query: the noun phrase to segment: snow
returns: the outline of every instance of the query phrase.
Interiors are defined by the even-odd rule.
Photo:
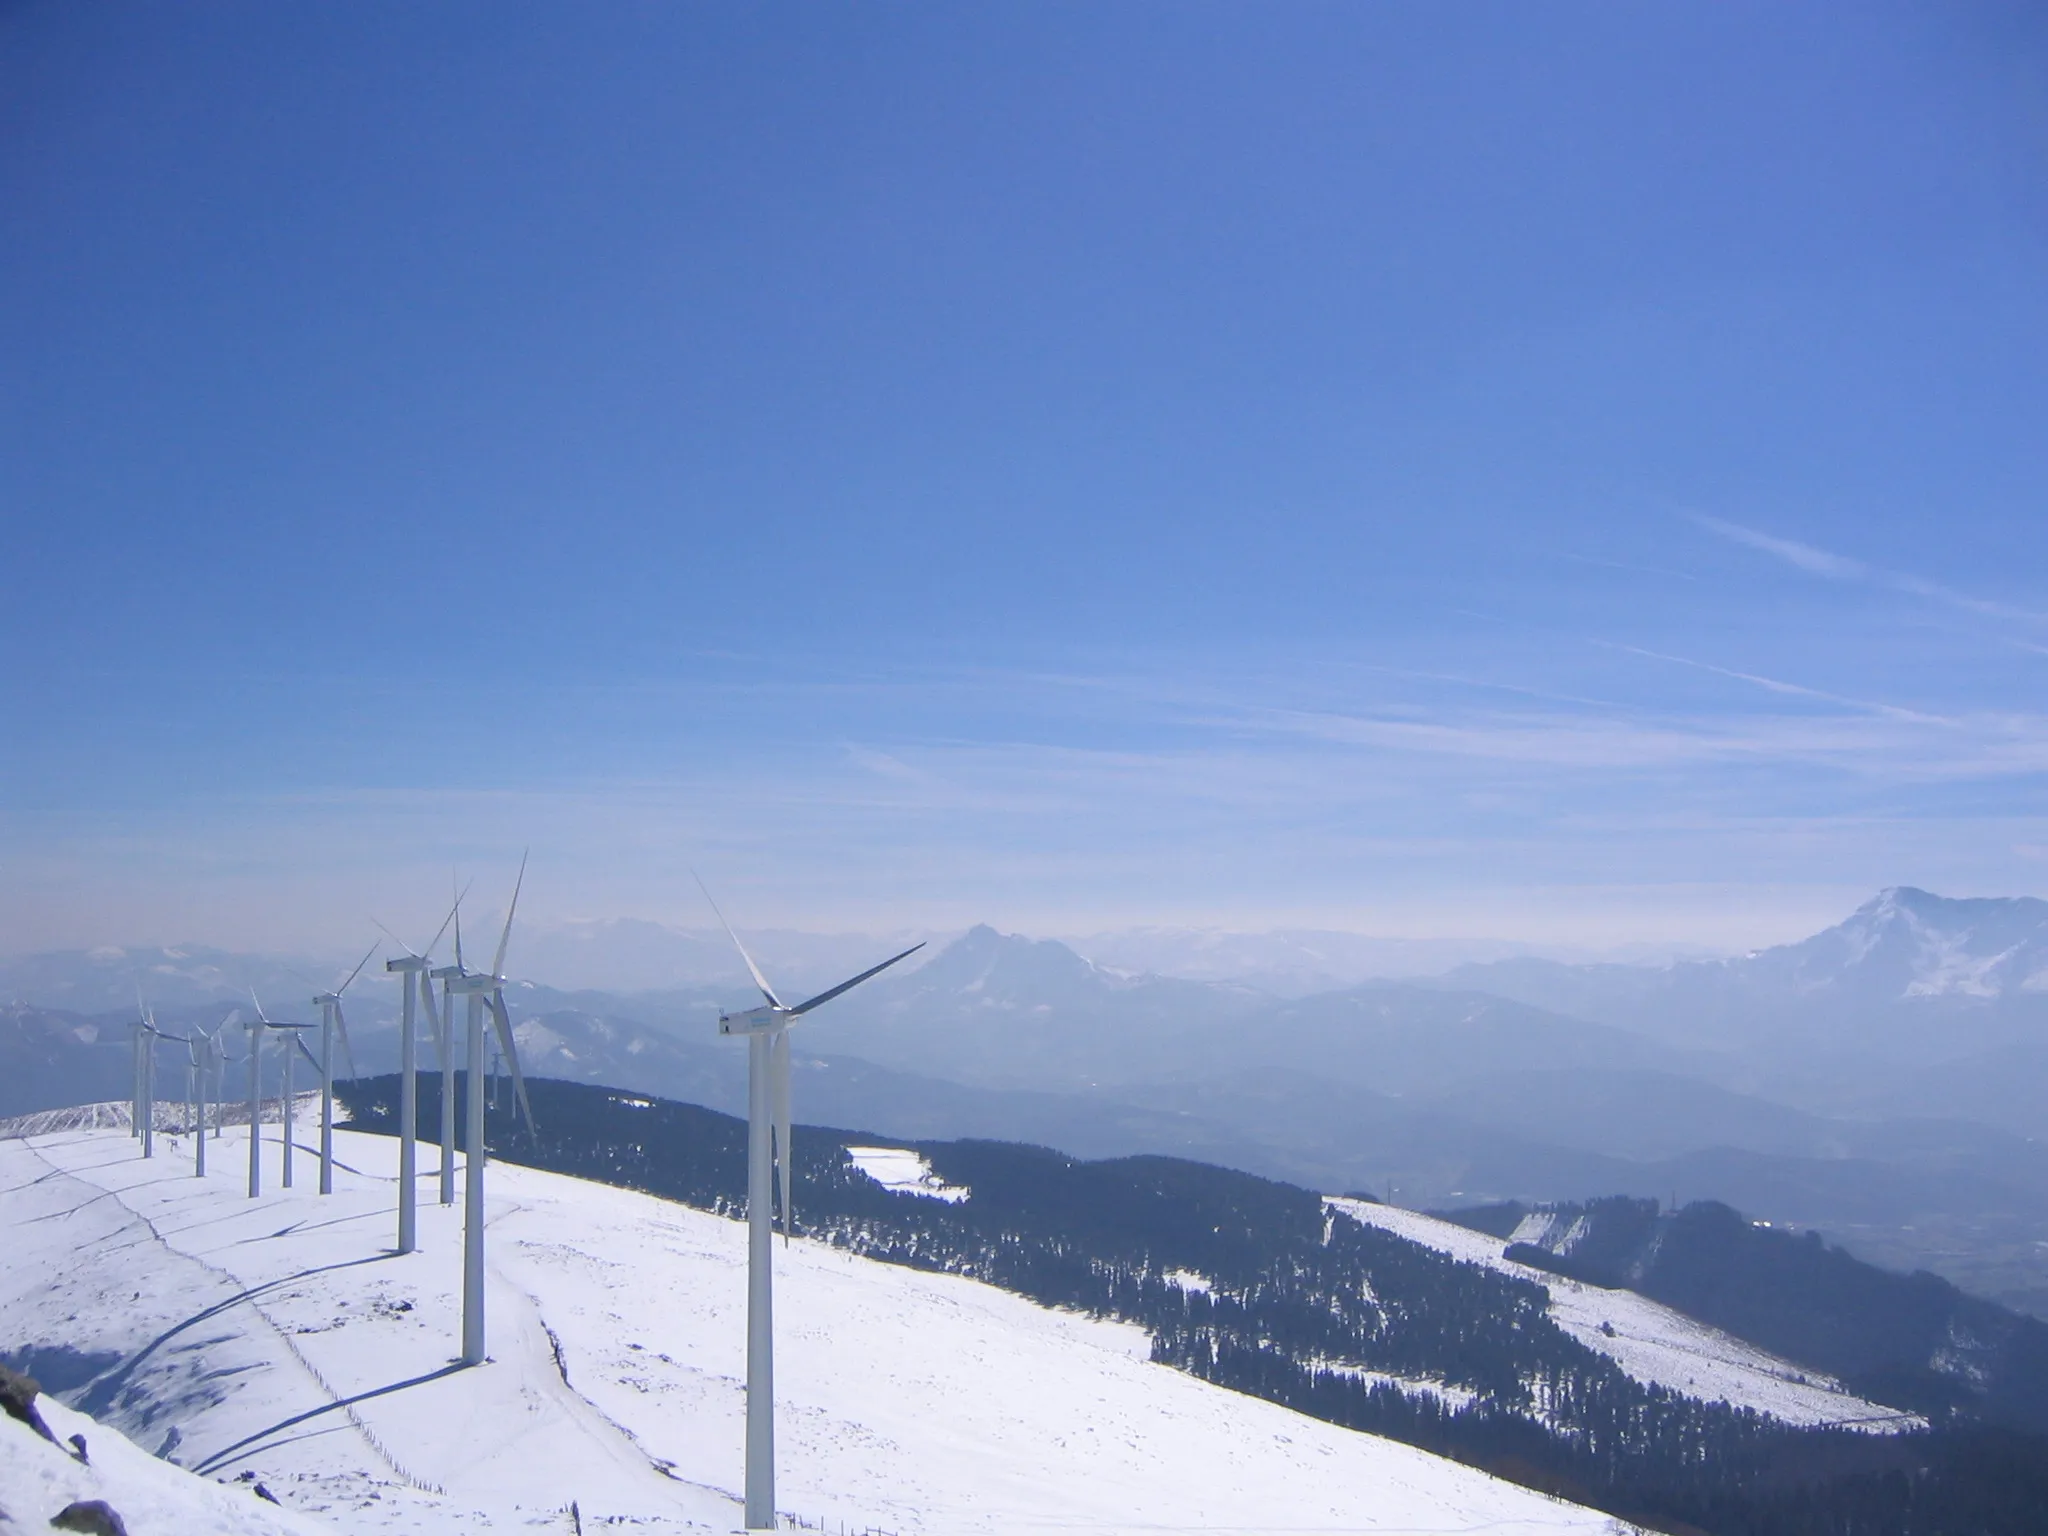
[[[0,1417],[0,1512],[0,1529],[47,1529],[50,1518],[74,1502],[105,1501],[134,1536],[312,1536],[332,1528],[262,1500],[249,1485],[223,1485],[195,1477],[142,1451],[121,1435],[44,1394],[35,1406],[55,1438],[54,1444],[12,1418]],[[87,1460],[83,1463],[68,1450],[74,1436],[83,1436]],[[23,1521],[18,1528],[7,1516]]]
[[[1316,1369],[1358,1381],[1368,1386],[1388,1386],[1409,1396],[1425,1396],[1437,1399],[1451,1409],[1459,1410],[1481,1399],[1477,1391],[1429,1378],[1404,1377],[1342,1361],[1322,1359],[1310,1362]]]
[[[1749,1408],[1794,1425],[1842,1425],[1884,1433],[1924,1427],[1922,1418],[1859,1398],[1832,1377],[1783,1359],[1631,1291],[1584,1284],[1502,1258],[1502,1241],[1452,1223],[1397,1207],[1331,1196],[1326,1203],[1364,1222],[1470,1262],[1532,1281],[1548,1290],[1551,1319],[1578,1340],[1613,1359],[1629,1376],[1647,1385],[1660,1385],[1696,1398]],[[1548,1230],[1549,1216],[1540,1229],[1532,1226],[1527,1217],[1513,1240],[1528,1241]]]
[[[848,1146],[847,1155],[856,1167],[874,1181],[892,1190],[955,1204],[969,1197],[970,1192],[966,1187],[946,1185],[936,1174],[922,1155],[908,1149]]]
[[[745,1226],[628,1191],[499,1163],[488,1173],[490,1363],[456,1368],[461,1220],[424,1177],[418,1253],[392,1254],[394,1141],[340,1131],[335,1195],[320,1197],[310,1172],[297,1189],[244,1199],[245,1132],[233,1127],[209,1151],[209,1178],[192,1177],[187,1138],[165,1135],[148,1163],[125,1132],[83,1129],[0,1142],[0,1204],[11,1240],[0,1253],[0,1304],[13,1346],[118,1355],[100,1415],[142,1445],[214,1478],[252,1471],[291,1508],[351,1532],[568,1531],[574,1498],[586,1529],[732,1530],[740,1514]],[[1383,1530],[1536,1533],[1613,1531],[1612,1520],[1392,1442],[1334,1427],[1151,1363],[1142,1330],[1046,1309],[973,1281],[887,1266],[801,1239],[777,1247],[779,1506],[817,1524],[916,1533]]]

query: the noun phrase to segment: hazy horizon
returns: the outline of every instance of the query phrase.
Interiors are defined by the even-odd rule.
[[[1291,926],[1261,930],[1162,925],[1091,931],[1031,931],[994,924],[829,930],[747,925],[743,936],[772,972],[786,965],[810,980],[857,966],[888,947],[914,942],[930,945],[905,971],[933,957],[972,928],[984,926],[1006,937],[1055,942],[1112,971],[1263,984],[1297,992],[1366,980],[1434,977],[1462,966],[1524,957],[1573,964],[1659,966],[1681,961],[1729,958],[1807,939],[1851,916],[1847,908],[1812,926],[1751,945],[1728,948],[1688,941],[1602,945],[1533,942],[1495,935],[1390,935]],[[519,978],[566,990],[637,992],[716,980],[745,988],[749,982],[723,931],[713,923],[665,923],[634,917],[536,919],[529,913],[520,920],[511,969]],[[0,963],[12,964],[44,955],[75,954],[111,961],[149,953],[241,955],[286,966],[333,965],[348,971],[360,954],[320,945],[264,949],[187,935],[184,939],[38,949],[0,949]],[[468,919],[475,942],[494,942],[504,919],[503,908],[473,907]],[[397,953],[398,941],[375,931],[372,953]]]

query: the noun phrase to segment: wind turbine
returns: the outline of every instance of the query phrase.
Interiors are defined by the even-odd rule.
[[[527,861],[523,858],[491,972],[483,975],[465,973],[448,979],[453,994],[467,997],[466,1137],[462,1364],[477,1365],[486,1359],[484,1300],[484,1097],[485,1033],[483,1017],[487,1007],[495,1024],[499,1044],[514,1081],[517,1104],[531,1132],[533,1120],[503,995],[505,957]],[[444,1055],[443,1082],[449,1079]]]
[[[455,1204],[454,1085],[451,1038],[454,1025],[454,998],[457,982],[468,975],[463,960],[459,911],[461,898],[468,892],[466,886],[456,896],[450,915],[454,926],[454,964],[430,970],[425,991],[429,1018],[434,1030],[439,1078],[440,1114],[440,1203],[445,1206]],[[431,984],[434,980],[441,982],[441,1006],[437,1016],[434,1011]]]
[[[133,1081],[131,1097],[131,1136],[141,1139],[143,1158],[153,1158],[153,1054],[151,1036],[155,1033],[153,1015],[144,1003],[139,985],[137,991],[137,1019],[133,1029]]]
[[[153,1158],[156,1058],[156,1041],[161,1040],[185,1041],[185,1037],[166,1034],[155,1026],[153,1011],[142,1004],[138,995],[136,1100],[137,1110],[135,1117],[142,1143],[142,1154],[145,1159]]]
[[[746,1416],[745,1523],[747,1530],[775,1528],[771,1199],[778,1181],[785,1242],[793,1228],[789,1029],[805,1015],[923,948],[922,942],[793,1007],[783,1004],[699,879],[700,886],[765,999],[766,1005],[730,1015],[720,1012],[719,1033],[747,1038],[749,1049],[748,1180],[749,1267]]]
[[[143,1055],[144,1031],[147,1021],[138,991],[138,1019],[132,1027],[131,1056],[131,1138],[138,1138],[141,1134],[143,1081]]]
[[[190,1058],[197,1042],[195,1036],[171,1034],[152,1027],[152,1034],[155,1040],[187,1045],[188,1052],[184,1128],[189,1131],[194,1115],[194,1065]],[[151,1079],[153,1085],[155,1069],[153,1064],[151,1070]]]
[[[385,971],[402,976],[399,1128],[400,1152],[397,1251],[404,1255],[416,1250],[417,1074],[416,1002],[423,1001],[437,1038],[441,1030],[434,1007],[431,953],[451,920],[446,918],[424,952],[416,952],[385,930],[407,953],[401,958],[386,959]]]
[[[186,1036],[184,1040],[188,1048],[188,1059],[186,1067],[186,1084],[184,1129],[189,1134],[198,1123],[198,1093],[197,1086],[198,1056],[198,1037]]]
[[[261,1140],[260,1058],[263,1034],[268,1022],[261,1018],[259,1005],[259,1018],[253,1021],[245,1021],[244,1027],[249,1033],[249,1145],[248,1198],[256,1198],[261,1192],[260,1148]]]
[[[333,1146],[333,1052],[334,1036],[338,1030],[343,1051],[347,1058],[351,1078],[356,1074],[342,1009],[342,996],[376,951],[374,944],[346,979],[331,991],[318,994],[312,999],[313,1005],[321,1009],[321,1055],[318,1064],[322,1083],[319,1193],[332,1194]]]
[[[224,1131],[225,1081],[226,1068],[229,1060],[223,1038],[227,1030],[240,1022],[240,1012],[238,1008],[231,1012],[210,1038],[212,1043],[211,1055],[213,1071],[215,1114],[212,1140],[221,1140]]]
[[[131,1134],[141,1139],[143,1158],[153,1157],[151,1133],[153,1114],[149,1101],[148,1073],[150,1024],[148,1014],[138,995],[138,1018],[134,1031],[133,1084],[131,1118]]]
[[[196,1088],[195,1177],[204,1177],[206,1173],[207,1112],[208,1106],[208,1072],[219,1072],[224,1063],[224,1053],[219,1042],[220,1033],[239,1020],[239,1010],[233,1010],[214,1030],[188,1039],[188,1046]],[[218,1114],[214,1135],[218,1135]]]
[[[303,1030],[312,1026],[268,1020],[252,988],[251,995],[258,1017],[244,1025],[249,1030],[250,1154],[248,1193],[251,1199],[261,1193],[260,1159],[261,1135],[260,1065],[262,1041],[266,1030]],[[283,1137],[282,1186],[292,1188],[292,1144],[293,1122],[292,1089],[292,1056],[288,1050],[283,1061],[281,1114]]]

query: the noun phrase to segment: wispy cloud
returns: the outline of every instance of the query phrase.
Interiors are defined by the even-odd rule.
[[[1798,697],[1904,720],[1937,725],[1953,723],[1944,718],[1885,703],[1854,698],[1762,675],[1745,672],[1690,658],[1615,642],[1595,641],[1597,645],[1629,654],[1686,667],[1744,682],[1783,696]]]
[[[1838,580],[1866,579],[1872,572],[1863,562],[1790,539],[1783,538],[1704,514],[1691,514],[1691,521],[1726,539],[1766,553],[1809,573]]]
[[[1566,552],[1560,557],[1568,562],[1695,583],[1699,578],[1694,574],[1669,568],[1576,553]]]
[[[1741,763],[1758,766],[1821,768],[1867,781],[1897,783],[2000,778],[2048,772],[2048,717],[1987,716],[1951,721],[1906,712],[1811,715],[1689,716],[1631,719],[1552,713],[1468,713],[1458,716],[1250,709],[1226,724],[1405,755],[1488,760],[1498,763],[1594,773]]]
[[[1687,515],[1698,526],[1725,539],[1768,554],[1806,572],[1832,580],[1870,583],[1990,618],[2032,624],[2048,623],[2048,614],[1981,597],[1917,575],[1883,570],[1856,559],[1704,514],[1694,513]]]

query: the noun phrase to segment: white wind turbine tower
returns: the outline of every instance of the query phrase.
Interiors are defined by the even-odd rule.
[[[137,1019],[133,1029],[133,1082],[131,1096],[131,1136],[141,1139],[143,1158],[153,1158],[153,1074],[154,1062],[153,1037],[155,1030],[153,1015],[144,1002],[138,985],[137,992]]]
[[[459,907],[468,886],[457,894],[451,912],[454,928],[454,964],[429,971],[429,980],[441,982],[441,1004],[438,1016],[434,1012],[429,985],[428,1012],[435,1033],[440,1103],[440,1204],[447,1206],[455,1203],[455,1108],[452,1050],[452,1036],[454,1025],[454,999],[457,981],[469,975],[463,961]]]
[[[154,1154],[153,1137],[155,1113],[156,1048],[159,1040],[169,1040],[183,1043],[187,1037],[167,1034],[156,1027],[152,1010],[143,1005],[138,994],[138,1022],[136,1026],[136,1076],[132,1130],[141,1137],[143,1158],[150,1159]]]
[[[375,952],[374,944],[344,981],[331,991],[317,994],[311,1002],[321,1010],[321,1054],[317,1064],[322,1084],[319,1194],[332,1194],[333,1144],[333,1046],[337,1030],[352,1078],[356,1073],[342,1009],[342,997]]]
[[[730,1015],[720,1013],[720,1034],[747,1037],[749,1049],[748,1176],[749,1267],[746,1413],[745,1524],[749,1530],[775,1528],[771,1197],[778,1182],[785,1241],[793,1227],[791,1139],[790,1055],[788,1030],[805,1015],[924,947],[922,942],[793,1007],[783,1004],[699,879],[699,884],[765,999],[766,1005]]]
[[[249,1068],[249,1141],[248,1198],[256,1198],[261,1193],[260,1134],[261,1114],[260,1080],[261,1046],[267,1021],[262,1018],[259,1003],[257,1019],[244,1024],[248,1032]]]
[[[195,1177],[204,1177],[206,1172],[207,1113],[209,1105],[209,1072],[218,1073],[224,1063],[224,1053],[218,1040],[221,1033],[239,1020],[239,1010],[234,1010],[210,1032],[189,1038],[188,1045],[196,1086]],[[214,1133],[218,1135],[218,1111]]]
[[[397,1251],[406,1255],[416,1250],[417,1166],[417,1051],[416,1002],[422,1002],[438,1040],[441,1031],[433,1000],[433,977],[430,955],[449,925],[446,918],[424,952],[414,952],[387,929],[383,930],[406,950],[405,956],[385,961],[385,971],[402,976],[399,1120],[400,1156]]]
[[[153,1135],[155,1112],[155,1088],[158,1042],[167,1040],[184,1044],[187,1037],[167,1034],[156,1027],[152,1010],[147,1010],[141,1027],[142,1055],[141,1088],[142,1118],[142,1148],[144,1158],[153,1158]]]
[[[518,1107],[531,1133],[533,1120],[503,994],[505,957],[526,866],[523,858],[491,972],[485,976],[462,973],[449,978],[450,992],[468,998],[465,1097],[464,1265],[462,1363],[475,1366],[485,1361],[484,1264],[484,1128],[485,1120],[484,1075],[486,1037],[483,1019],[486,1008],[493,1017],[500,1049],[511,1070]],[[451,1079],[444,1053],[443,1083]]]
[[[183,1126],[188,1133],[196,1119],[195,1097],[198,1037],[190,1035],[174,1035],[159,1030],[155,1032],[157,1040],[181,1044],[187,1046],[186,1089]]]
[[[139,1138],[142,1132],[143,1064],[144,1032],[147,1024],[147,1017],[138,992],[138,1018],[132,1027],[131,1056],[131,1093],[130,1108],[131,1138]]]
[[[261,1099],[260,1092],[261,1047],[266,1030],[302,1031],[312,1026],[268,1020],[252,988],[251,997],[257,1013],[256,1020],[245,1023],[249,1033],[250,1154],[248,1196],[255,1199],[261,1191],[260,1148]],[[282,1186],[292,1188],[292,1140],[293,1128],[292,1079],[292,1054],[286,1051],[282,1069]]]
[[[133,1029],[131,1113],[131,1136],[142,1139],[144,1158],[151,1157],[152,1151],[145,1109],[147,1090],[146,1080],[150,1022],[138,995],[138,1017]]]

